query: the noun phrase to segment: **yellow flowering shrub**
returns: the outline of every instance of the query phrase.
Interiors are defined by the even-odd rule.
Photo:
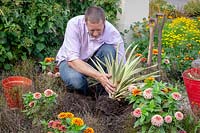
[[[172,64],[173,68],[171,68],[171,71],[176,70],[177,70],[180,72],[182,72],[187,69],[191,66],[191,62],[195,59],[199,57],[200,39],[200,20],[196,19],[192,19],[184,17],[180,17],[175,19],[170,22],[167,22],[164,27],[163,32],[162,40],[163,48],[164,48],[166,53],[170,58],[169,58]]]

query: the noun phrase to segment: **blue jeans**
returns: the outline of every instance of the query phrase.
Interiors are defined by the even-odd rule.
[[[72,90],[76,90],[85,95],[88,95],[89,91],[88,87],[87,76],[78,72],[72,68],[68,66],[67,61],[62,61],[60,65],[59,66],[59,70],[61,78],[64,82],[67,88]],[[114,57],[116,56],[116,51],[113,45],[105,44],[103,44],[94,54],[92,57],[92,58],[95,62],[96,60],[95,56],[101,60],[103,62],[105,62],[104,57],[106,56],[110,58],[112,57],[110,56],[111,54],[113,58]],[[94,67],[95,69],[95,67],[91,60],[87,60],[89,61],[87,63]],[[106,71],[106,69],[104,66],[104,70]]]

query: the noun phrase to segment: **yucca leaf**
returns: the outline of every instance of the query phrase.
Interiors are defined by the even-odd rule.
[[[97,60],[96,62],[92,60],[94,59],[90,58],[93,63],[95,66],[101,73],[105,73],[105,72],[99,62]]]
[[[155,75],[155,74],[157,74],[159,71],[156,71],[149,74],[143,75],[143,76],[134,79],[133,82],[137,82],[145,79],[151,76],[153,76],[153,77],[159,77],[160,75]],[[153,76],[154,75],[154,76]]]

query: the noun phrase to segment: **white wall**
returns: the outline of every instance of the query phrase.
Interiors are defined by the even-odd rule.
[[[118,20],[119,18],[118,24],[118,28],[122,33],[125,29],[129,29],[130,25],[134,23],[132,22],[143,21],[141,20],[145,17],[147,18],[149,14],[149,0],[121,0],[121,2],[122,14],[118,14]],[[129,32],[125,37],[125,41],[126,43],[130,43],[131,41],[131,32]]]

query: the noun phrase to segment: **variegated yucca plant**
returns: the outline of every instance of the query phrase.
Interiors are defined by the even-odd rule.
[[[120,99],[125,98],[128,94],[128,87],[132,84],[136,84],[145,79],[151,76],[153,77],[157,77],[158,71],[156,71],[146,74],[141,74],[141,72],[150,68],[155,67],[155,65],[150,67],[146,67],[146,68],[139,66],[139,65],[141,61],[141,56],[136,56],[136,54],[134,54],[137,46],[134,46],[133,49],[130,45],[126,50],[126,55],[128,54],[127,60],[125,62],[124,60],[125,57],[121,59],[118,59],[118,49],[117,47],[116,57],[112,57],[111,55],[111,58],[107,57],[105,57],[105,63],[104,63],[99,59],[96,56],[96,63],[93,59],[92,61],[98,70],[98,71],[102,73],[106,73],[102,66],[103,65],[106,67],[109,74],[112,74],[112,77],[110,79],[112,83],[116,86],[116,91],[113,93],[115,94],[109,94],[109,97],[113,99]]]

